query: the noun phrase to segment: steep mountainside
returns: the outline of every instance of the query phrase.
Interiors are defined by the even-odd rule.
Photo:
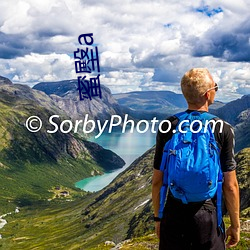
[[[116,100],[113,98],[109,89],[103,85],[101,85],[102,96],[101,100],[99,97],[95,97],[91,100],[85,99],[81,101],[79,99],[79,93],[77,90],[77,80],[65,80],[67,81],[51,82],[45,82],[39,83],[32,88],[34,89],[42,91],[51,96],[51,97],[60,109],[64,110],[67,114],[67,115],[73,119],[83,119],[86,113],[87,115],[88,113],[89,119],[104,121],[107,119],[110,119],[110,116],[115,114],[123,116],[123,114]]]
[[[248,213],[246,214],[249,218],[250,216],[250,148],[246,148],[242,150],[236,155],[237,169],[237,176],[239,183],[240,188],[240,192],[241,202],[240,201],[241,206],[241,210],[248,208]]]
[[[0,76],[0,84],[13,84],[9,79],[4,77]]]
[[[121,174],[108,186],[103,190],[99,192],[99,194],[92,203],[84,208],[83,213],[83,222],[90,231],[95,231],[95,228],[100,228],[101,232],[96,235],[92,235],[91,240],[86,245],[92,245],[92,241],[98,243],[107,239],[116,242],[123,238],[123,239],[140,236],[153,231],[152,214],[151,185],[154,147],[136,160],[126,171]],[[250,147],[239,152],[236,156],[238,167],[239,182],[242,196],[241,197],[241,210],[247,209],[250,205],[249,201],[250,195],[249,185],[250,151]],[[90,234],[90,232],[86,232],[86,234]]]
[[[250,108],[250,93],[249,95],[245,95],[241,98],[230,102],[213,112],[217,115],[234,126],[238,123],[237,118],[240,114],[241,112]]]
[[[228,122],[234,127],[236,143],[235,148],[235,152],[237,152],[242,149],[250,146],[250,118],[249,114],[250,106],[250,95],[246,95],[241,98],[228,103],[222,107],[217,109],[211,109],[211,113],[212,113],[223,119]]]
[[[237,118],[236,120],[237,124],[235,127],[235,132],[236,140],[235,151],[237,152],[242,149],[248,147],[250,147],[250,108],[248,108],[240,113]]]
[[[47,131],[55,128],[48,121],[50,116],[55,114],[61,117],[54,121],[59,126],[64,119],[69,117],[64,112],[57,107],[52,99],[44,93],[39,91],[33,90],[27,86],[12,84],[2,82],[0,86],[0,179],[1,187],[4,191],[1,196],[0,201],[0,210],[5,209],[11,204],[20,203],[24,200],[34,201],[50,197],[48,190],[57,185],[61,185],[74,188],[74,183],[86,177],[106,171],[124,166],[124,161],[117,155],[93,143],[85,141],[83,136],[80,135],[74,136],[70,133],[63,133],[59,131],[50,135]],[[37,133],[33,133],[27,130],[25,123],[29,116],[39,116],[43,123],[41,130]],[[38,126],[35,122],[31,126]]]
[[[81,201],[77,200],[70,203],[63,203],[59,206],[55,203],[41,207],[36,207],[32,211],[24,209],[22,213],[13,216],[5,227],[2,240],[3,246],[14,247],[13,249],[33,249],[38,246],[42,249],[56,249],[60,250],[65,249],[112,249],[104,246],[104,241],[112,241],[117,244],[125,239],[141,236],[153,232],[154,228],[151,194],[152,168],[154,147],[136,160],[131,165],[126,171],[122,173],[110,184],[104,189],[98,192],[87,195]],[[238,164],[238,175],[241,191],[241,209],[249,208],[249,186],[250,148],[241,151],[236,157]],[[244,239],[249,238],[249,234],[243,233],[241,239],[243,242],[240,246],[246,246]],[[156,235],[151,240],[157,245]],[[18,227],[13,236],[12,229]],[[123,249],[130,249],[131,244],[127,244],[127,248]],[[248,249],[243,247],[238,249]],[[79,215],[82,210],[82,216]],[[155,249],[150,247],[149,243],[149,249]],[[134,241],[133,245],[137,245]]]

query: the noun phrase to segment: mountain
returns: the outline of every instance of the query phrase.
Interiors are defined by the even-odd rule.
[[[153,230],[154,225],[152,222],[152,207],[151,192],[152,166],[154,151],[154,147],[137,159],[122,173],[116,177],[114,181],[95,196],[89,204],[84,206],[82,212],[82,222],[84,226],[84,236],[86,243],[86,248],[103,241],[108,240],[119,242],[130,237],[140,235]],[[98,231],[97,235],[92,233]]]
[[[214,113],[221,118],[228,122],[232,125],[235,126],[238,122],[238,120],[237,119],[241,112],[250,108],[250,93],[249,95],[245,95],[243,96],[239,99],[232,101],[228,103],[222,107],[216,110]]]
[[[124,240],[154,232],[154,224],[152,220],[152,210],[151,189],[154,148],[148,151],[132,163],[129,168],[117,176],[115,180],[101,191],[92,193],[80,192],[75,189],[72,184],[77,180],[90,176],[93,171],[96,175],[104,170],[103,160],[107,160],[106,167],[122,164],[118,157],[90,142],[86,142],[81,134],[69,134],[58,132],[54,134],[49,134],[45,131],[52,128],[47,119],[55,113],[61,116],[56,122],[59,126],[64,119],[71,119],[69,109],[67,115],[54,100],[59,97],[63,99],[69,95],[75,95],[72,90],[62,90],[62,96],[49,96],[44,93],[22,85],[0,84],[0,91],[0,178],[2,194],[0,201],[0,212],[9,212],[15,204],[20,206],[20,213],[13,213],[5,218],[8,222],[1,231],[2,238],[0,245],[5,249],[65,249],[106,249],[102,244],[99,248],[98,245],[106,241],[114,241],[116,244]],[[249,148],[239,152],[236,157],[241,191],[241,209],[249,210]],[[30,133],[25,127],[25,120],[32,115],[38,115],[44,123],[40,133]],[[249,119],[245,108],[237,114],[238,121],[244,125]],[[70,192],[70,198],[60,197],[60,191],[66,193]],[[134,249],[128,244],[127,249]],[[99,115],[93,112],[92,116]]]
[[[186,102],[183,95],[179,94],[169,91],[137,91],[135,92],[124,93],[118,94],[113,94],[114,98],[116,99],[123,109],[123,111],[134,117],[138,119],[151,119],[156,116],[158,119],[163,119],[171,114],[176,113],[186,108],[187,106]]]
[[[180,112],[187,109],[187,104],[185,99],[182,94],[177,94],[173,92],[169,91],[138,91],[134,92],[125,93],[117,94],[113,95],[120,105],[124,113],[128,113],[131,116],[138,119],[152,119],[153,117],[157,117],[157,119],[164,119],[172,114]],[[225,104],[217,101],[212,105],[210,107],[211,110],[215,110],[223,106]]]
[[[250,147],[250,115],[249,117],[250,109],[250,95],[245,95],[241,97],[241,98],[228,103],[222,107],[218,109],[212,111],[212,113],[223,119],[228,122],[233,126],[234,126],[236,143],[235,146],[235,152],[237,152],[242,149],[248,147]]]
[[[237,170],[237,176],[239,184],[240,190],[240,194],[241,202],[240,200],[241,210],[248,208],[247,216],[250,217],[250,188],[249,190],[250,184],[250,148],[245,148],[236,154]]]
[[[3,84],[13,84],[9,79],[4,77],[0,76],[0,85]]]
[[[213,110],[216,110],[223,107],[223,106],[226,104],[220,101],[213,101],[215,102],[211,105],[209,107],[210,112],[213,112]]]
[[[88,249],[94,250],[111,249],[112,247],[105,246],[105,241],[112,241],[118,246],[124,245],[124,249],[153,249],[157,244],[156,236],[145,236],[154,232],[154,226],[151,193],[152,170],[154,151],[153,147],[132,163],[130,167],[118,176],[114,181],[101,191],[94,193],[86,194],[81,199],[77,199],[70,202],[55,201],[48,204],[44,204],[31,208],[21,208],[21,212],[8,218],[8,224],[4,227],[2,243],[2,246],[6,249],[42,249]],[[238,166],[237,172],[241,191],[241,209],[245,211],[249,208],[249,186],[250,148],[243,150],[236,155]],[[247,249],[247,238],[249,238],[249,229],[244,231],[241,236],[240,249]],[[228,218],[226,218],[226,223],[228,227]],[[136,239],[133,240],[134,237],[141,237]],[[247,220],[242,217],[242,221]]]
[[[152,149],[134,162],[125,172],[121,174],[107,187],[103,190],[95,193],[84,194],[82,198],[75,198],[71,201],[67,202],[59,199],[37,205],[36,203],[30,207],[20,207],[20,213],[7,217],[8,222],[1,231],[2,237],[1,243],[4,249],[49,249],[89,249],[107,240],[111,240],[117,243],[133,234],[132,231],[138,231],[136,228],[131,231],[130,226],[137,216],[141,216],[145,213],[146,218],[142,219],[147,221],[146,228],[142,227],[141,234],[149,230],[153,230],[151,207],[151,182],[153,153],[154,149]]]
[[[42,91],[51,96],[51,97],[56,103],[58,107],[66,112],[71,118],[76,120],[88,114],[89,119],[99,120],[103,122],[110,119],[111,115],[119,115],[122,117],[127,113],[133,120],[145,119],[151,120],[154,116],[158,119],[163,119],[172,114],[183,110],[187,108],[186,102],[182,94],[177,94],[170,91],[142,91],[116,94],[112,95],[109,89],[103,85],[101,85],[102,95],[102,100],[98,97],[93,98],[91,101],[87,99],[79,102],[77,87],[78,85],[77,80],[64,80],[66,81],[50,82],[42,82],[37,84],[32,88],[34,89]],[[220,102],[216,102],[211,106],[211,110],[215,110],[223,106],[224,104]]]
[[[236,140],[235,151],[237,152],[242,149],[248,147],[250,147],[250,108],[248,108],[240,113],[237,118],[236,121],[237,123],[235,127],[235,134]]]
[[[134,92],[133,92],[118,94],[113,95],[120,105],[122,105],[126,106],[134,110],[139,110],[152,111],[152,110],[156,111],[160,113],[164,113],[167,109],[171,110],[175,110],[179,108],[183,108],[187,107],[185,99],[182,94],[177,94],[173,92],[169,91],[136,91]]]
[[[74,189],[74,183],[84,178],[122,167],[125,163],[119,156],[111,152],[94,143],[86,141],[85,136],[80,134],[64,133],[59,130],[55,133],[48,133],[47,130],[54,130],[54,126],[49,121],[49,117],[56,114],[60,117],[52,121],[60,127],[63,120],[70,118],[65,113],[56,106],[54,101],[47,95],[41,91],[33,90],[29,86],[14,84],[10,84],[4,80],[0,85],[0,179],[2,194],[0,200],[0,211],[7,210],[9,206],[13,206],[36,202],[38,200],[50,198],[51,196],[50,190],[55,186],[62,186]],[[35,133],[30,132],[26,127],[26,120],[31,116],[39,116],[43,124],[41,130]],[[33,122],[32,126],[37,126],[37,123]],[[69,128],[65,125],[64,129]]]
[[[103,122],[110,119],[111,116],[115,114],[123,116],[123,112],[121,110],[119,105],[112,95],[108,88],[101,84],[102,98],[95,97],[91,100],[87,99],[80,101],[79,98],[79,93],[77,90],[78,85],[77,80],[64,80],[66,81],[50,82],[43,82],[39,83],[32,88],[44,92],[50,96],[60,109],[62,109],[71,118],[76,120],[80,118],[83,119],[86,114],[88,114],[88,119],[99,120]]]

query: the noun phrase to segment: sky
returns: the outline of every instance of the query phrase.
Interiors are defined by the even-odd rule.
[[[15,83],[25,84],[32,86],[39,82],[74,79],[83,74],[75,74],[73,51],[85,48],[77,42],[80,34],[93,33],[94,43],[98,48],[100,64],[100,83],[109,87],[113,93],[136,91],[169,90],[180,94],[180,80],[184,73],[193,67],[204,67],[208,69],[219,86],[217,100],[228,102],[250,92],[250,0],[216,0],[204,1],[194,0],[188,1],[164,0],[102,0],[9,0],[0,2],[0,75],[7,77]]]

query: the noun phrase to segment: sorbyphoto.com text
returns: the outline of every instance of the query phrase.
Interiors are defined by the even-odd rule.
[[[105,121],[95,120],[89,119],[89,115],[87,113],[84,118],[79,120],[72,121],[68,119],[62,121],[58,124],[60,117],[59,115],[53,115],[49,117],[47,122],[53,127],[45,131],[48,133],[53,134],[59,131],[62,133],[81,133],[88,134],[96,132],[95,138],[99,137],[105,132],[112,133],[113,129],[121,129],[121,133],[129,132],[132,133],[136,130],[139,133],[143,134],[150,130],[152,134],[153,133],[157,133],[158,129],[162,133],[168,133],[172,128],[172,123],[168,120],[159,120],[155,117],[150,120],[140,120],[136,122],[133,120],[128,118],[128,114],[125,114],[123,118],[119,115],[112,115],[110,119]],[[220,127],[219,133],[222,133],[223,128],[223,124],[222,120],[207,120],[204,124],[199,120],[194,120],[189,124],[191,132],[195,133],[199,133],[204,125],[204,131],[206,132],[209,125],[214,133],[216,124],[219,123]],[[37,132],[41,129],[43,125],[43,121],[37,116],[30,116],[26,121],[25,125],[27,129],[31,132]],[[182,133],[186,133],[185,128],[185,123],[189,122],[188,120],[184,120],[179,123],[177,129],[172,130],[174,134],[178,131]]]

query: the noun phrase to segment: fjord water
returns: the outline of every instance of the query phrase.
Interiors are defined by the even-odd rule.
[[[151,132],[150,130],[144,133],[138,133],[135,129],[133,133],[128,132],[122,133],[119,131],[112,131],[112,133],[107,133],[103,134],[98,138],[96,139],[93,137],[89,140],[98,144],[107,149],[111,150],[120,156],[126,163],[124,167],[109,173],[106,173],[100,176],[96,176],[84,179],[76,183],[76,187],[83,189],[83,190],[92,192],[100,190],[110,183],[116,176],[127,168],[132,162],[155,144],[155,140],[156,134]]]

